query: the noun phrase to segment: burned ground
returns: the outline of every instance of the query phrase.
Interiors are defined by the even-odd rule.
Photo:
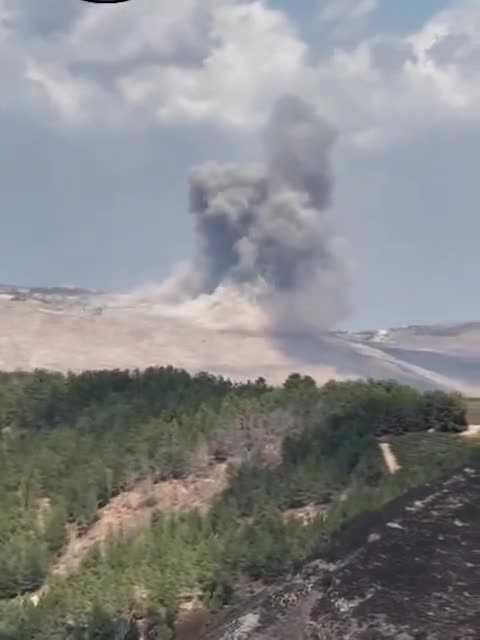
[[[452,477],[412,491],[391,503],[381,511],[364,516],[352,524],[321,554],[322,558],[309,562],[300,574],[281,587],[265,592],[204,636],[211,640],[480,640],[480,471],[465,469]]]

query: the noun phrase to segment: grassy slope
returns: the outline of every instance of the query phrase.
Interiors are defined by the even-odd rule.
[[[426,472],[436,474],[449,471],[456,467],[460,466],[463,462],[467,463],[472,454],[472,448],[476,443],[459,436],[450,434],[432,433],[415,433],[391,438],[390,442],[400,465],[414,474]]]

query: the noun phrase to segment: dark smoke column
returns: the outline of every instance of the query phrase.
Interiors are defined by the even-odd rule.
[[[187,272],[182,278],[184,294],[211,293],[221,285],[256,293],[257,300],[268,312],[273,331],[315,334],[340,320],[347,313],[348,270],[330,223],[329,209],[332,189],[330,158],[336,135],[332,127],[307,103],[297,97],[284,97],[275,106],[264,133],[265,164],[248,166],[207,164],[196,169],[192,174],[190,192],[191,210],[195,218],[198,243],[195,257]]]

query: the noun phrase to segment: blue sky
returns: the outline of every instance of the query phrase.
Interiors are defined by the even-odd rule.
[[[136,0],[110,8],[63,0],[0,0],[0,71],[3,89],[0,104],[0,186],[2,194],[0,249],[0,281],[30,284],[71,284],[123,291],[163,279],[194,251],[194,233],[188,209],[187,179],[191,168],[205,161],[257,161],[260,152],[259,131],[275,100],[284,93],[295,93],[309,100],[340,132],[334,156],[335,191],[331,217],[338,232],[345,240],[352,265],[351,313],[342,326],[371,327],[480,319],[479,195],[478,160],[480,138],[480,4],[475,0],[429,0],[399,2],[395,0],[283,0],[245,3],[238,0]]]
[[[395,0],[381,0],[378,4],[378,8],[373,17],[372,24],[373,28],[384,29],[393,32],[402,33],[409,30],[418,28],[425,24],[434,14],[449,8],[454,4],[449,0],[423,0],[419,2],[412,0],[406,0],[402,3]]]

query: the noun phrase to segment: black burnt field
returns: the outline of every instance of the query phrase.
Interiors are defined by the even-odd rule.
[[[391,503],[380,512],[369,514],[356,521],[322,555],[322,559],[309,562],[300,574],[282,587],[262,596],[206,637],[214,640],[480,640],[480,474],[478,470],[466,469],[452,477],[417,489]]]

